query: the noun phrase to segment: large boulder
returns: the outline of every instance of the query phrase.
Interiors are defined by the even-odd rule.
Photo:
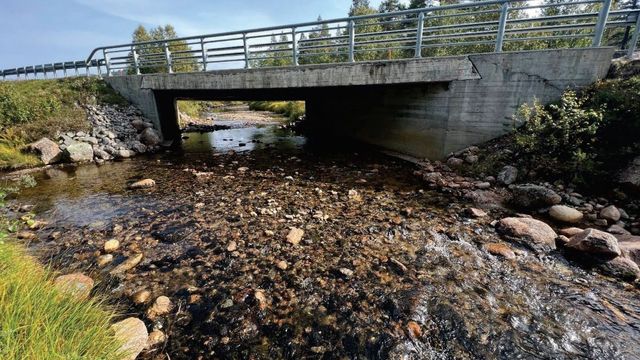
[[[120,352],[124,355],[120,358],[123,360],[135,360],[137,357],[147,345],[148,337],[148,332],[143,321],[137,318],[131,317],[111,325],[115,334],[115,338],[121,343]]]
[[[637,264],[629,259],[622,257],[618,257],[609,261],[602,263],[597,266],[602,272],[606,274],[620,279],[629,281],[633,281],[638,278],[640,273],[640,269]]]
[[[555,242],[557,235],[551,227],[545,223],[536,219],[528,218],[509,217],[500,220],[497,225],[498,232],[508,239],[522,244],[532,249],[537,252],[546,252],[557,248]]]
[[[43,138],[29,145],[31,150],[36,152],[39,156],[42,163],[46,165],[50,164],[55,163],[61,160],[63,154],[60,148],[57,143],[47,138]]]
[[[160,144],[162,140],[159,134],[152,128],[145,128],[140,135],[140,141],[147,146],[156,146]]]
[[[543,186],[528,184],[524,185],[518,185],[511,188],[512,194],[512,198],[511,202],[515,205],[522,208],[539,208],[559,204],[563,199],[554,191]]]
[[[616,237],[608,233],[596,229],[588,228],[582,232],[573,236],[570,241],[566,246],[568,249],[577,252],[582,253],[600,260],[607,260],[615,258],[621,255],[621,251],[618,244]]]
[[[573,208],[567,206],[561,205],[553,205],[549,210],[549,215],[554,219],[562,222],[571,223],[576,223],[581,221],[583,217],[583,213]]]
[[[618,183],[631,190],[640,191],[640,156],[638,156],[619,174],[618,179]]]
[[[65,158],[72,162],[85,162],[92,161],[94,156],[93,148],[90,144],[78,142],[70,145],[64,150]]]
[[[497,176],[497,180],[502,184],[507,185],[509,185],[513,183],[517,180],[518,173],[518,169],[513,166],[505,166],[499,173]]]

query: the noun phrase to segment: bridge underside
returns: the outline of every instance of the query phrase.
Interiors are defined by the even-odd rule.
[[[179,74],[160,74],[106,78],[112,87],[140,108],[146,116],[158,123],[165,138],[175,138],[179,133],[176,109],[176,99],[221,100],[305,100],[307,108],[307,118],[312,128],[337,135],[353,137],[368,143],[415,156],[438,159],[453,151],[497,137],[513,128],[512,116],[519,106],[537,99],[544,103],[556,100],[565,89],[583,87],[606,76],[614,48],[590,48],[487,54],[381,62],[319,65],[290,68],[274,68]]]

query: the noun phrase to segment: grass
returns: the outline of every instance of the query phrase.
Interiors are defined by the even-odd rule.
[[[248,103],[251,110],[268,111],[283,115],[291,121],[293,121],[305,114],[305,103],[302,101],[256,101]]]
[[[118,350],[120,345],[116,340],[110,326],[114,313],[97,300],[84,300],[68,294],[59,292],[52,284],[54,273],[44,268],[32,257],[27,254],[25,247],[15,241],[10,234],[19,228],[21,224],[0,215],[0,359],[7,360],[39,359],[117,359],[122,357]],[[0,188],[0,207],[3,206],[4,193]]]
[[[78,131],[87,131],[90,126],[82,105],[89,104],[108,104],[127,105],[126,101],[121,97],[103,81],[97,78],[78,77],[61,79],[0,82],[0,169],[17,168],[36,165],[33,157],[24,154],[26,145],[43,137],[54,138],[57,132]]]

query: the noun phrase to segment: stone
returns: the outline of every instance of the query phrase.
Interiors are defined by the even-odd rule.
[[[142,143],[138,141],[134,141],[136,142],[131,143],[130,148],[137,152],[141,154],[146,152],[147,150],[147,146]]]
[[[286,237],[287,242],[288,242],[294,245],[298,245],[302,239],[304,235],[304,230],[297,228],[293,227],[290,231]]]
[[[38,237],[37,236],[34,232],[30,231],[19,231],[16,235],[17,238],[21,240],[32,241],[37,240]]]
[[[638,156],[618,175],[617,182],[627,189],[637,192],[640,191],[640,156]]]
[[[103,267],[107,265],[112,262],[114,258],[113,255],[109,254],[107,254],[105,255],[100,256],[96,259],[96,263],[99,267]]]
[[[159,134],[152,128],[145,128],[140,135],[140,141],[147,146],[155,146],[159,145],[162,141],[162,140]]]
[[[29,145],[31,150],[36,152],[43,164],[47,165],[59,162],[62,159],[63,153],[58,144],[51,140],[47,138],[43,138]]]
[[[132,269],[140,263],[143,257],[143,253],[139,253],[132,256],[128,258],[110,271],[110,274],[115,275],[122,274]]]
[[[567,246],[567,248],[576,251],[590,255],[600,259],[611,259],[621,255],[621,251],[618,245],[617,239],[612,235],[596,229],[588,228],[582,232],[573,236]]]
[[[509,240],[521,243],[537,252],[545,252],[556,249],[556,245],[555,240],[557,235],[550,226],[541,221],[530,218],[525,218],[509,217],[500,220],[497,225],[497,230]]]
[[[237,250],[237,243],[235,241],[231,241],[227,246],[227,249],[225,249],[229,252],[232,252]]]
[[[254,292],[254,296],[257,301],[258,301],[260,309],[263,310],[268,306],[268,301],[264,292],[260,290],[257,290]]]
[[[119,359],[124,360],[135,360],[137,357],[147,345],[148,337],[148,333],[144,322],[138,318],[130,317],[112,325],[112,328],[115,334],[115,338],[122,344],[119,350],[124,356]]]
[[[104,251],[107,252],[111,252],[115,251],[119,248],[120,244],[120,242],[119,241],[115,239],[111,239],[111,240],[106,241],[104,245]]]
[[[456,168],[461,166],[464,164],[464,160],[461,159],[456,157],[450,157],[446,162],[448,166]]]
[[[478,162],[479,158],[477,155],[467,155],[464,160],[466,163],[470,164],[474,164]]]
[[[158,330],[153,330],[148,336],[147,347],[145,348],[151,349],[157,346],[164,344],[167,338],[165,334],[162,331]]]
[[[522,185],[516,185],[511,188],[512,196],[511,202],[518,207],[523,208],[539,208],[559,204],[562,200],[561,196],[554,191],[546,187],[532,184],[526,184]]]
[[[630,259],[636,263],[640,265],[640,236],[634,235],[620,234],[622,235],[616,235],[621,252],[623,256]]]
[[[583,217],[583,213],[573,208],[563,205],[553,205],[549,210],[549,215],[554,219],[563,222],[572,223],[576,223],[581,221]]]
[[[131,296],[134,303],[138,305],[142,304],[147,303],[149,299],[151,296],[151,292],[147,290],[139,290]]]
[[[507,259],[512,260],[516,259],[516,255],[513,251],[508,245],[501,243],[488,243],[483,246],[486,251],[493,255],[501,256]]]
[[[615,225],[611,225],[607,230],[607,232],[608,232],[615,235],[630,235],[631,233],[618,224],[613,224]]]
[[[571,227],[569,228],[564,228],[559,230],[558,232],[562,235],[569,237],[569,238],[585,230],[580,228],[575,227]]]
[[[339,272],[346,277],[350,277],[353,276],[354,272],[353,270],[346,268],[341,268],[340,267]]]
[[[505,166],[499,173],[497,176],[497,181],[502,184],[505,185],[509,185],[513,183],[517,180],[518,173],[518,169],[513,166]]]
[[[135,156],[135,152],[131,150],[123,149],[118,149],[120,150],[116,150],[111,154],[117,159],[124,159],[129,158]]]
[[[634,281],[639,277],[640,273],[640,269],[636,263],[629,259],[624,257],[616,257],[616,258],[600,264],[599,263],[597,267],[604,273],[610,276],[624,280],[629,281]]]
[[[98,148],[99,149],[94,149],[94,157],[98,159],[105,160],[111,160],[113,157],[108,153],[102,149]]]
[[[608,225],[608,221],[605,219],[596,219],[594,222],[594,224],[598,226],[605,227]]]
[[[621,214],[619,210],[613,205],[611,205],[602,209],[599,214],[600,218],[601,218],[614,223],[620,220]]]
[[[56,288],[63,292],[71,294],[80,298],[85,298],[89,297],[90,293],[93,288],[94,284],[94,280],[87,276],[81,273],[72,273],[74,274],[63,275],[58,277],[54,280],[54,284]]]
[[[127,186],[131,189],[140,189],[151,188],[155,186],[156,182],[152,179],[142,179],[144,180],[137,181]]]
[[[359,202],[363,200],[361,195],[355,190],[354,189],[350,189],[348,192],[348,197],[350,201]]]
[[[282,270],[286,270],[288,267],[288,265],[286,261],[282,260],[283,261],[278,261],[276,264],[277,267]]]
[[[159,296],[155,301],[151,307],[147,311],[147,316],[151,321],[159,317],[170,313],[173,308],[173,304],[169,298],[165,296]]]
[[[465,213],[466,215],[475,218],[482,218],[488,216],[488,214],[484,211],[480,209],[470,207],[472,208],[466,208]]]
[[[146,124],[143,120],[139,119],[136,119],[132,121],[131,124],[138,132],[142,131],[147,128]]]
[[[91,145],[86,143],[75,143],[68,146],[64,151],[64,155],[66,159],[70,161],[75,163],[92,161],[94,156],[93,149]]]
[[[409,321],[407,324],[407,329],[410,335],[414,338],[420,338],[422,335],[422,330],[419,324],[414,321]]]

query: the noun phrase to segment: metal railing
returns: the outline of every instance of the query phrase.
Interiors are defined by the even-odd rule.
[[[83,73],[110,76],[130,74],[207,71],[226,68],[243,68],[350,62],[537,49],[571,47],[600,47],[607,38],[607,45],[621,45],[630,57],[635,52],[640,31],[640,9],[611,10],[611,0],[576,0],[550,4],[530,4],[526,1],[506,0],[474,2],[344,18],[164,40],[106,46],[94,49],[86,60],[24,67],[0,71],[3,79],[7,77],[25,78],[31,76],[56,77],[61,70],[63,76]],[[612,44],[625,29],[633,29],[631,39],[622,44]]]

